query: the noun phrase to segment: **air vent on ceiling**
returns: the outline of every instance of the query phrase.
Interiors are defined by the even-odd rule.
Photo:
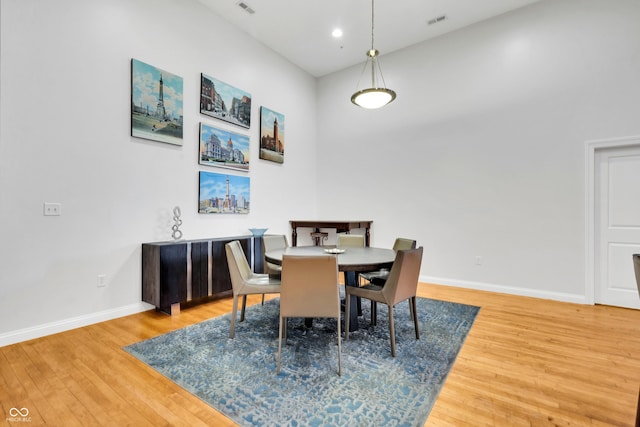
[[[248,4],[242,1],[241,1],[237,3],[238,6],[243,9],[248,13],[250,14],[254,14],[255,12]]]
[[[437,23],[441,22],[447,19],[446,15],[442,15],[437,17],[436,17],[428,21],[428,25],[433,25]]]

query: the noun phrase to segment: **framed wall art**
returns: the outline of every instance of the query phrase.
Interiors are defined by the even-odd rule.
[[[202,73],[201,78],[200,111],[203,114],[220,119],[239,126],[250,128],[251,118],[251,95],[243,91],[228,84],[215,79]]]
[[[284,115],[262,106],[261,108],[260,133],[260,151],[259,158],[279,163],[284,163],[285,141],[285,130]]]
[[[203,171],[199,171],[199,205],[198,212],[205,214],[248,214],[250,210],[250,178],[245,176],[237,176]]]
[[[183,145],[183,79],[171,73],[135,59],[131,59],[131,136],[178,145]]]
[[[205,124],[200,122],[199,163],[203,165],[223,167],[228,168],[245,171],[249,171],[249,137]]]

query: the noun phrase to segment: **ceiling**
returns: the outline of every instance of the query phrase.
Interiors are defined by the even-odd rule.
[[[319,77],[364,62],[366,58],[365,53],[371,46],[371,0],[199,0],[202,4],[315,77]],[[391,52],[533,3],[540,0],[376,0],[374,14],[374,47],[380,51],[381,57]],[[340,38],[334,38],[331,34],[335,28],[341,28],[344,35]],[[446,17],[431,26],[428,21],[442,17]],[[247,12],[246,8],[253,10],[253,14]]]

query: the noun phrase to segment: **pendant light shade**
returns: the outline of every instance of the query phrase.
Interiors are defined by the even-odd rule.
[[[386,88],[369,88],[357,92],[352,95],[351,101],[355,104],[363,108],[370,109],[377,109],[389,103],[395,99],[396,95],[394,91]]]
[[[351,102],[363,108],[370,109],[376,109],[384,106],[391,102],[396,98],[396,92],[386,87],[378,59],[379,52],[374,48],[374,0],[372,0],[371,17],[372,22],[371,29],[371,49],[366,52],[367,60],[364,65],[361,77],[361,79],[370,64],[371,71],[371,87],[356,91],[351,98]]]

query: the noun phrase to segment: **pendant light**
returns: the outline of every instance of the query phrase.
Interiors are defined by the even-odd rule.
[[[387,89],[384,80],[380,66],[378,62],[378,56],[379,52],[374,48],[374,0],[372,0],[371,13],[371,49],[366,52],[367,58],[362,71],[361,78],[364,74],[370,62],[371,65],[371,87],[356,91],[351,98],[351,102],[363,108],[370,109],[376,109],[384,106],[393,101],[396,97],[396,93],[392,89]],[[381,82],[382,86],[378,86]]]

